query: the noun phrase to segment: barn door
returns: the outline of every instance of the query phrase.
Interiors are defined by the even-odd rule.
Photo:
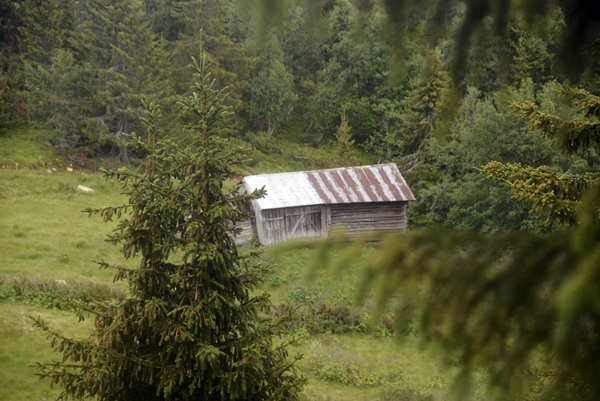
[[[305,207],[300,207],[286,210],[285,217],[285,223],[287,238],[288,239],[307,237],[316,237],[322,235],[321,208],[317,206],[309,206]]]
[[[287,239],[285,236],[285,214],[283,209],[275,209],[263,211],[263,221],[265,238],[261,238],[262,245],[268,245],[276,243],[283,242]]]

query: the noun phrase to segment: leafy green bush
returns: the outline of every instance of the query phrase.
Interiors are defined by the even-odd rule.
[[[295,311],[294,317],[288,321],[288,330],[294,332],[302,328],[312,334],[333,333],[337,334],[342,333],[365,331],[368,326],[363,321],[360,311],[349,306],[333,304],[334,305],[321,304],[316,308],[310,304],[306,305],[290,302],[286,302],[276,306],[272,312],[275,317],[288,316],[291,311]]]
[[[293,300],[281,303],[271,310],[275,317],[287,316],[294,310],[293,318],[288,321],[288,328],[289,332],[295,332],[302,328],[313,335],[327,333],[337,334],[358,332],[369,333],[381,337],[392,337],[396,332],[393,321],[393,315],[389,313],[383,316],[379,324],[372,326],[370,315],[358,308],[350,306],[342,301],[338,303],[321,303],[315,306],[313,301],[320,297],[317,291],[310,290],[302,286],[292,286],[288,296]],[[411,325],[400,333],[404,335],[417,335]],[[271,286],[276,286],[280,283],[272,282]]]
[[[249,132],[245,134],[249,143],[257,150],[265,154],[281,154],[282,150],[274,144],[274,139],[267,137],[266,133],[262,132]]]
[[[426,386],[427,389],[441,389],[446,387],[447,386],[447,382],[445,378],[441,376],[437,375],[436,375],[431,378],[429,382]]]
[[[307,329],[314,334],[329,332],[334,333],[344,333],[357,331],[361,325],[361,315],[359,311],[346,305],[329,305],[322,303],[317,309],[312,309],[309,313],[310,317],[307,322]]]
[[[309,369],[318,379],[328,382],[333,382],[355,387],[367,387],[383,385],[396,385],[403,382],[405,378],[405,373],[401,368],[397,368],[384,372],[377,369],[368,362],[357,360],[352,356],[344,355],[337,350],[333,349],[322,355],[309,360]]]
[[[59,183],[58,189],[58,193],[65,194],[74,194],[76,191],[76,189],[72,186],[68,184],[63,183]]]
[[[409,389],[400,386],[398,387],[393,387],[384,389],[381,394],[380,400],[383,401],[433,401],[434,397],[431,395],[426,395],[422,394],[415,390]]]
[[[304,304],[308,305],[312,304],[315,300],[317,295],[315,289],[311,289],[306,286],[298,284],[292,284],[289,291],[288,296],[292,302],[299,304]]]
[[[70,261],[70,257],[68,253],[64,252],[63,252],[59,255],[58,260],[59,262],[64,264],[68,264]]]
[[[362,364],[354,363],[334,358],[314,358],[310,363],[310,370],[314,373],[316,377],[324,381],[331,382],[335,382],[350,386],[363,387],[382,385],[385,381],[384,377],[373,372],[371,368]]]

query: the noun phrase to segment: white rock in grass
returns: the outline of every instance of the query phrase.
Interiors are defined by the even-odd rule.
[[[73,172],[73,168],[69,167],[67,167],[66,170],[68,172]]]
[[[94,193],[94,190],[86,186],[80,185],[78,185],[77,188],[79,190],[86,193]]]

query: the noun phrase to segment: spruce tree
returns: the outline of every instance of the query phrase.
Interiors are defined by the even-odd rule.
[[[25,0],[21,6],[23,25],[19,27],[20,43],[24,58],[30,61],[39,63],[45,66],[51,66],[51,58],[57,50],[69,48],[73,40],[72,36],[75,26],[74,0]]]
[[[266,130],[267,136],[271,137],[278,127],[286,121],[290,115],[298,96],[294,93],[293,78],[283,65],[283,53],[277,36],[273,33],[266,33],[259,52],[260,60],[257,64],[255,73],[250,86],[250,98],[247,111],[254,120],[254,127]]]
[[[229,123],[233,135],[245,124],[239,114],[245,110],[250,77],[255,59],[247,50],[245,45],[246,35],[244,31],[248,28],[248,24],[236,9],[241,5],[225,0],[188,0],[184,1],[163,3],[163,13],[169,14],[164,20],[164,30],[161,35],[169,41],[172,51],[172,65],[175,72],[174,77],[174,86],[177,93],[186,93],[189,80],[191,76],[187,67],[190,58],[197,53],[197,49],[202,46],[204,50],[215,63],[211,71],[221,87],[227,86],[229,95],[227,99],[227,104],[233,107],[234,117]]]
[[[448,86],[448,78],[442,68],[441,54],[439,50],[427,48],[425,52],[422,69],[419,77],[414,84],[412,89],[402,101],[405,113],[402,117],[404,124],[404,128],[402,132],[403,151],[404,155],[412,156],[421,150],[426,138],[431,131],[436,131],[437,127],[437,117],[441,95],[443,90]]]
[[[22,122],[27,111],[25,100],[20,93],[22,89],[22,66],[21,57],[19,53],[19,35],[18,30],[22,23],[17,2],[5,0],[0,0],[0,128],[4,128]]]
[[[64,386],[63,397],[95,397],[100,400],[295,400],[303,382],[295,373],[294,361],[288,358],[287,343],[275,341],[272,336],[282,334],[282,321],[266,318],[271,304],[267,294],[252,295],[265,268],[254,253],[241,256],[232,239],[235,223],[247,217],[242,205],[263,195],[263,190],[240,195],[238,186],[226,192],[223,188],[224,181],[233,176],[233,168],[246,160],[242,148],[229,148],[221,137],[220,123],[229,113],[222,91],[216,91],[208,69],[210,65],[204,56],[194,66],[197,81],[192,88],[192,95],[180,103],[190,122],[185,127],[194,140],[184,149],[167,139],[157,140],[156,122],[161,117],[156,103],[149,103],[144,122],[148,130],[148,144],[133,134],[131,142],[148,153],[147,167],[143,175],[124,169],[115,172],[105,171],[107,177],[121,180],[130,199],[126,205],[86,210],[90,214],[100,214],[105,220],[125,216],[109,240],[120,245],[125,259],[140,255],[139,269],[117,268],[116,279],[127,281],[132,294],[122,303],[97,305],[89,311],[95,315],[94,330],[88,338],[78,341],[58,333],[39,319],[35,323],[49,333],[52,343],[63,355],[62,361],[38,364],[42,376]]]
[[[358,152],[354,146],[355,141],[350,133],[352,127],[349,126],[346,113],[344,112],[341,117],[341,121],[336,134],[336,138],[335,147],[340,159],[340,166],[353,166],[357,164],[359,157]]]
[[[575,174],[569,171],[557,171],[545,166],[534,168],[515,163],[500,163],[496,161],[484,165],[483,170],[488,176],[509,183],[516,198],[531,202],[533,211],[547,212],[548,221],[557,221],[569,225],[579,221],[578,207],[585,193],[600,180],[600,172],[590,171]],[[532,102],[513,102],[511,105],[521,117],[527,120],[534,129],[539,129],[544,136],[551,139],[556,146],[570,153],[582,152],[592,148],[595,155],[600,141],[600,98],[582,89],[563,89],[563,94],[573,101],[576,111],[575,115],[566,117],[545,111]]]
[[[143,9],[141,0],[83,0],[78,3],[77,14],[81,19],[76,32],[78,40],[75,44],[78,53],[87,65],[91,75],[89,91],[91,98],[87,103],[91,105],[83,133],[90,141],[104,145],[109,144],[118,149],[120,162],[129,164],[125,134],[141,128],[138,124],[142,109],[141,100],[151,95],[159,96],[165,104],[171,92],[169,58],[162,43],[153,32]]]
[[[27,116],[30,121],[36,121],[48,123],[55,127],[62,133],[61,137],[54,140],[54,145],[61,149],[73,147],[79,142],[80,131],[84,115],[81,105],[85,99],[85,94],[81,93],[82,84],[85,80],[85,70],[76,61],[71,52],[64,50],[56,50],[50,60],[51,67],[47,68],[42,65],[24,61],[24,77],[27,96]]]

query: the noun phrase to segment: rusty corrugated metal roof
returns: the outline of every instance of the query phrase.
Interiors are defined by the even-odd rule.
[[[254,202],[262,209],[269,209],[324,204],[374,202],[405,201],[414,201],[415,199],[395,164],[391,163],[379,165],[342,168],[301,172],[296,172],[273,174],[264,174],[245,177],[243,181],[246,190],[252,191],[265,185],[267,196]]]

